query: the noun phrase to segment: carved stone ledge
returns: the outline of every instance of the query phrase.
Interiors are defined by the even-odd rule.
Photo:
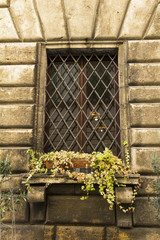
[[[139,184],[140,174],[131,174],[127,177],[125,177],[125,178],[119,175],[116,175],[117,180],[119,184],[124,184],[128,186],[129,185],[138,185]]]
[[[77,183],[77,181],[70,178],[66,175],[65,177],[65,175],[61,176],[61,175],[58,176],[53,178],[52,175],[53,174],[41,174],[37,173],[39,174],[34,174],[30,180],[29,179],[29,183],[31,186],[36,185],[42,185],[42,186],[46,184],[67,183]],[[25,182],[27,178],[27,176],[25,177],[23,177],[22,184],[25,184]]]

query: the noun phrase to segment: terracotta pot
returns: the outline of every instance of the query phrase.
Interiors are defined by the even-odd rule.
[[[73,169],[74,168],[88,168],[90,169],[91,168],[90,164],[91,166],[91,162],[89,160],[85,159],[74,159],[72,160],[73,166],[69,166],[69,168]],[[51,161],[47,161],[45,162],[46,164],[46,168],[48,169],[52,169],[53,167],[53,162]],[[66,166],[62,166],[65,168],[66,168]]]
[[[87,159],[74,159],[72,160],[73,166],[72,168],[91,168],[90,164],[91,166],[91,161]]]
[[[48,169],[52,169],[53,167],[53,162],[51,161],[45,161],[46,168]]]

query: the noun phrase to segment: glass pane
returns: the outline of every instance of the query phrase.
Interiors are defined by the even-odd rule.
[[[63,57],[62,56],[52,57],[49,58],[49,65],[47,73],[46,102],[45,138],[44,140],[45,144],[44,145],[45,151],[58,150],[71,150],[91,153],[93,151],[103,151],[105,147],[109,147],[116,154],[120,155],[121,150],[120,139],[119,99],[118,72],[116,55],[103,54],[102,56],[94,54],[91,56],[82,55],[77,57],[71,55]]]

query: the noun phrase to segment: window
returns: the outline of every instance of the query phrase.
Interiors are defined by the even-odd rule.
[[[121,152],[120,133],[120,114],[119,93],[118,70],[118,66],[117,53],[104,53],[94,52],[96,53],[88,54],[84,53],[80,54],[73,53],[48,55],[47,79],[46,88],[45,120],[44,135],[44,151],[57,151],[61,150],[85,152],[91,153],[93,151],[103,151],[105,147],[110,148],[113,152],[119,156]]]

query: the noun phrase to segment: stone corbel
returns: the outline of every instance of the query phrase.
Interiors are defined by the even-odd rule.
[[[116,187],[115,190],[116,198],[116,202],[120,202],[122,204],[127,208],[132,202],[133,198],[133,187],[139,185],[140,174],[130,174],[128,178],[125,178],[125,179],[119,176],[117,176],[117,178],[118,184],[122,184],[127,186],[125,187]],[[123,228],[130,228],[133,226],[132,217],[132,213],[130,212],[125,213],[121,211],[117,205],[116,206],[116,218],[117,226]]]
[[[31,191],[28,191],[27,198],[28,202],[30,203],[41,202],[45,202],[45,186],[32,186],[31,184]]]
[[[27,199],[29,203],[30,207],[30,222],[33,223],[39,222],[43,222],[45,221],[45,217],[46,201],[46,195],[45,186],[35,186],[31,185],[31,191],[28,191],[27,195]]]

